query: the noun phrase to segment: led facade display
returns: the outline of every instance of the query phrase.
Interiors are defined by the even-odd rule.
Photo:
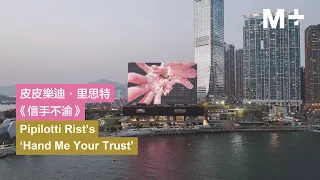
[[[196,63],[192,62],[166,63],[129,63],[128,68],[128,102],[131,104],[176,104],[197,104],[197,67]]]

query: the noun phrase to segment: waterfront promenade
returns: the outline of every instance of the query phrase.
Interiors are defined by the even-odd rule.
[[[167,129],[157,129],[143,130],[144,128],[140,129],[136,132],[129,133],[128,131],[122,131],[115,133],[110,133],[100,132],[99,135],[101,137],[111,136],[120,137],[144,136],[151,136],[172,135],[193,134],[219,133],[224,133],[245,132],[284,132],[305,131],[310,131],[310,128],[306,127],[298,127],[300,128],[294,127],[256,127],[248,128],[240,127],[238,128],[212,128],[196,129],[192,128],[188,129],[187,128]]]

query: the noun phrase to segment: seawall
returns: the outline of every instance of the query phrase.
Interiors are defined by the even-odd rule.
[[[211,129],[180,129],[176,130],[172,129],[164,130],[164,129],[151,132],[139,133],[130,135],[126,134],[121,134],[121,133],[113,135],[110,136],[114,136],[128,137],[137,136],[152,136],[171,135],[190,134],[198,134],[217,133],[223,133],[242,132],[287,132],[304,131],[308,131],[311,129],[305,128],[269,128],[271,129],[265,128],[260,128],[236,129],[238,128],[230,129],[227,128],[223,129],[224,128],[219,129],[213,128],[209,128]]]
[[[220,133],[237,132],[274,132],[293,131],[306,131],[306,129],[199,129],[195,130],[187,130],[169,131],[155,131],[155,134],[153,135],[163,135],[180,134],[193,134],[210,133]]]
[[[12,156],[16,155],[16,148],[6,148],[4,149],[0,149],[0,159],[10,156]]]

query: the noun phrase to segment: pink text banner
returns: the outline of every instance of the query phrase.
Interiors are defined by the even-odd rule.
[[[57,103],[49,103],[42,101],[44,102],[39,102],[31,104],[26,104],[20,103],[16,105],[16,119],[19,120],[73,120],[85,120],[85,104],[83,103],[75,103],[64,101]]]
[[[114,92],[115,92],[113,84],[18,84],[16,87],[16,120],[41,120],[45,119],[50,120],[85,120],[85,103],[96,102],[114,102]]]
[[[48,101],[46,102],[59,101],[65,101],[65,100],[79,103],[96,102],[114,102],[114,84],[18,84],[16,87],[16,100],[18,104],[20,100],[24,102],[24,103],[29,102]]]

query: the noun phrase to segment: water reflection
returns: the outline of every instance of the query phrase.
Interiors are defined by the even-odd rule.
[[[127,172],[124,172],[125,176],[130,176],[134,175],[136,177],[144,177],[150,179],[158,177],[162,177],[164,179],[175,179],[175,174],[171,171],[176,170],[180,167],[185,167],[181,169],[186,169],[185,165],[190,163],[184,159],[189,155],[188,150],[181,152],[177,152],[176,149],[180,149],[188,144],[186,138],[175,137],[173,138],[161,138],[163,137],[153,138],[152,137],[144,139],[139,144],[139,156],[131,156],[129,162],[130,166]],[[183,176],[183,172],[179,171],[176,172]],[[183,164],[178,162],[186,162]]]
[[[232,146],[237,148],[237,149],[241,148],[239,149],[243,148],[244,139],[243,138],[243,134],[238,133],[234,133],[232,136]]]
[[[243,156],[245,147],[244,142],[245,144],[245,138],[243,134],[237,133],[236,133],[232,134],[231,146],[232,148],[232,154],[233,158],[237,159],[238,160],[243,159]]]
[[[271,133],[270,135],[269,146],[272,150],[276,150],[278,148],[279,144],[279,142],[278,137],[279,137],[278,133]]]
[[[170,179],[186,180],[193,179],[229,180],[242,179],[256,179],[260,180],[269,179],[319,179],[320,173],[319,168],[320,156],[314,155],[320,151],[319,134],[310,132],[301,132],[257,133],[232,133],[210,134],[206,135],[162,136],[143,138],[139,139],[139,156],[117,156],[115,161],[111,160],[114,156],[14,156],[5,158],[0,160],[0,179],[9,180],[28,180],[61,179],[66,180],[111,179],[148,179]],[[292,169],[297,169],[301,172],[307,173],[292,173]],[[191,142],[190,147],[187,143]]]

